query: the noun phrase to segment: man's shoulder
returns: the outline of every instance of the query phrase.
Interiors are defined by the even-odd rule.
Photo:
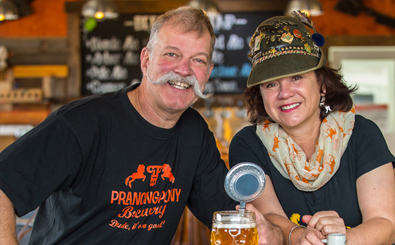
[[[118,92],[114,92],[97,95],[93,95],[70,102],[64,105],[54,112],[58,116],[66,118],[74,118],[80,116],[87,118],[91,115],[97,115],[102,114],[108,112],[109,109],[112,110],[119,108],[121,108],[121,104],[118,99],[120,95],[120,91],[116,91]]]
[[[194,109],[192,108],[188,108],[183,114],[179,120],[176,126],[177,127],[177,131],[181,131],[182,133],[181,135],[185,136],[185,134],[188,134],[190,139],[195,139],[195,141],[198,141],[198,139],[202,139],[207,137],[212,134],[212,133],[209,128],[207,123],[200,113]]]
[[[190,107],[184,112],[180,119],[186,122],[194,124],[206,124],[205,120],[204,119],[200,113],[196,110],[195,109]]]

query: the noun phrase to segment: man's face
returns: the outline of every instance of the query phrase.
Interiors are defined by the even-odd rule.
[[[189,84],[169,80],[164,85],[154,85],[146,79],[147,74],[150,79],[155,81],[159,79],[170,72],[172,72],[182,77],[194,76],[197,79],[200,90],[203,91],[206,84],[211,73],[213,66],[209,60],[211,39],[209,32],[207,30],[200,38],[196,32],[183,33],[179,28],[165,25],[158,34],[158,41],[151,54],[151,56],[145,48],[142,53],[142,68],[146,81],[147,90],[156,106],[162,110],[183,111],[196,102],[198,98]]]

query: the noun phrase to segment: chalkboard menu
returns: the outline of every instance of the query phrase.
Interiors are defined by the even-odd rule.
[[[122,14],[115,20],[96,21],[90,18],[82,19],[80,28],[81,40],[82,82],[82,95],[98,94],[117,90],[136,82],[141,81],[142,75],[140,68],[140,51],[148,43],[149,31],[154,21],[161,13],[157,14]],[[253,12],[249,13],[223,13],[210,18],[217,38],[213,56],[214,67],[205,91],[217,94],[224,94],[241,93],[245,88],[246,81],[251,69],[251,65],[247,55],[249,51],[249,41],[257,26],[266,19],[282,13]]]

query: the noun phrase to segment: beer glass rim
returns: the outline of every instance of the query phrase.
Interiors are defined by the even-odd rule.
[[[242,212],[235,210],[224,210],[222,211],[218,211],[214,212],[213,217],[213,224],[216,223],[223,223],[221,224],[228,223],[236,222],[239,223],[256,223],[256,217],[254,212],[250,211],[246,211]]]

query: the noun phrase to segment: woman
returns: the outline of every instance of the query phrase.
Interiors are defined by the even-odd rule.
[[[261,211],[269,221],[283,230],[285,240],[291,245],[304,244],[325,244],[320,240],[332,233],[341,233],[346,234],[348,245],[392,244],[395,234],[395,185],[393,168],[395,158],[389,151],[385,141],[378,127],[371,121],[356,114],[350,95],[356,89],[348,87],[342,83],[342,77],[334,70],[324,66],[324,56],[319,46],[323,44],[323,40],[303,13],[298,12],[292,17],[273,17],[263,22],[251,38],[252,70],[248,80],[245,95],[247,103],[248,118],[253,125],[245,127],[233,138],[229,152],[230,166],[247,161],[259,164],[264,170],[267,176],[267,183],[263,194],[253,201],[253,205]]]

